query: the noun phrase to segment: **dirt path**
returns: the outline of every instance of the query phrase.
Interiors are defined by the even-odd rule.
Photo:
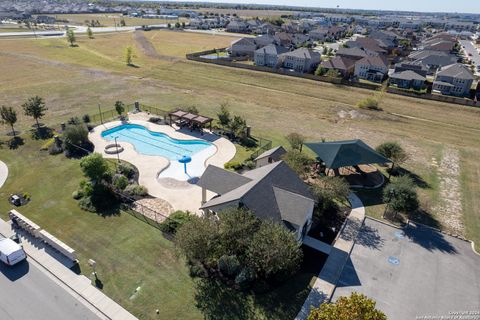
[[[153,45],[145,36],[142,31],[135,31],[134,34],[134,39],[140,47],[143,53],[148,57],[155,59],[164,60],[172,62],[180,61],[180,59],[174,57],[162,55],[159,54]]]
[[[459,177],[460,179],[459,151],[454,149],[446,148],[443,152],[442,158],[438,168],[440,180],[440,204],[435,209],[442,223],[450,230],[460,235],[464,235],[464,226],[462,220],[462,216],[461,191]]]

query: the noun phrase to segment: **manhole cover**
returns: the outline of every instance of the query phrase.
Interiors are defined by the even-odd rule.
[[[388,258],[388,262],[393,265],[399,265],[400,262],[399,259],[393,256],[391,256]]]
[[[395,237],[399,239],[403,239],[405,236],[405,232],[401,230],[395,232]]]

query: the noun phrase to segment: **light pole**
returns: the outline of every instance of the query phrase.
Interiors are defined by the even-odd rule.
[[[117,141],[118,136],[116,136],[114,137],[116,150],[117,158],[117,162],[120,163],[119,154],[119,150],[118,146],[119,148]]]

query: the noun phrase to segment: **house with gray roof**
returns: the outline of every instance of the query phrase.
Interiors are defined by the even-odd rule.
[[[412,63],[417,64],[421,64],[428,70],[428,74],[435,74],[438,69],[442,67],[457,63],[459,58],[447,52],[436,51],[430,50],[422,50],[420,51],[415,51],[410,54],[407,59]]]
[[[337,50],[336,55],[336,56],[340,56],[356,60],[360,60],[361,59],[368,56],[368,55],[363,49],[356,47],[351,48],[343,47],[342,47]]]
[[[363,58],[355,63],[354,76],[359,79],[362,79],[375,82],[382,82],[388,72],[388,68],[387,63],[382,57],[378,56],[368,56]]]
[[[310,189],[284,161],[278,161],[244,173],[242,175],[209,165],[197,184],[202,188],[202,202],[201,209],[205,212],[216,213],[228,207],[246,208],[254,213],[259,219],[273,221],[280,224],[295,233],[297,240],[301,242],[311,226],[315,202]],[[207,190],[213,192],[217,195],[207,201]]]
[[[390,75],[389,83],[400,88],[407,89],[414,88],[412,89],[420,90],[425,86],[426,77],[415,72],[411,70],[405,70],[403,71],[396,72]]]
[[[334,70],[338,72],[342,77],[347,79],[348,78],[354,73],[356,60],[346,57],[340,56],[336,56],[328,60],[322,61],[321,64],[322,67],[328,70]]]
[[[253,57],[254,53],[257,48],[257,46],[253,38],[242,38],[233,42],[232,43],[230,49],[230,54],[235,57],[246,56]]]
[[[469,96],[472,85],[473,84],[474,76],[468,67],[460,63],[456,63],[442,68],[437,73],[433,84],[432,91],[438,93],[446,95],[463,96]]]
[[[273,148],[264,152],[255,158],[254,160],[257,168],[276,162],[281,160],[282,156],[286,154],[287,152],[282,146],[278,146],[278,147]]]
[[[280,55],[281,62],[283,67],[287,69],[291,69],[297,72],[304,73],[308,73],[314,70],[320,63],[321,59],[321,55],[317,52],[310,49],[304,48],[300,48],[293,51],[285,53]]]
[[[284,47],[273,44],[266,46],[256,50],[254,53],[254,61],[257,66],[264,66],[272,68],[278,67],[281,63],[279,60],[279,56],[284,53],[288,52],[288,49]]]

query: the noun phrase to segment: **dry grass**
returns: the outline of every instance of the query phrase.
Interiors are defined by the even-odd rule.
[[[372,95],[371,91],[269,74],[185,61],[185,53],[195,51],[226,46],[235,38],[182,32],[153,31],[144,33],[159,53],[159,58],[150,58],[144,55],[131,33],[98,36],[93,40],[79,38],[79,48],[70,48],[64,39],[1,41],[0,56],[3,62],[0,70],[5,81],[0,82],[0,103],[17,107],[30,95],[39,94],[45,97],[50,110],[45,122],[57,123],[69,117],[97,110],[97,104],[110,108],[116,99],[131,103],[136,100],[147,104],[167,109],[194,104],[204,113],[215,116],[221,102],[227,101],[232,111],[246,117],[255,134],[269,137],[276,143],[285,143],[284,135],[295,131],[303,133],[309,140],[361,138],[373,146],[388,140],[399,141],[412,156],[405,167],[422,178],[428,186],[420,189],[422,202],[434,219],[437,214],[435,206],[440,198],[438,172],[431,158],[441,159],[442,149],[450,147],[460,151],[462,204],[466,222],[466,233],[469,238],[480,240],[480,229],[469,225],[480,225],[480,209],[474,204],[474,197],[467,194],[480,194],[480,187],[471,181],[470,176],[475,174],[475,157],[480,151],[480,109],[386,94],[382,95],[381,105],[383,112],[359,110],[356,105],[360,100]],[[126,67],[123,61],[123,50],[128,45],[134,45],[136,55],[134,62],[139,68]],[[32,121],[21,116],[20,127],[31,125]],[[342,116],[353,111],[356,117]]]
[[[78,25],[87,25],[85,21],[98,20],[102,26],[112,26],[119,25],[121,20],[123,19],[127,26],[135,26],[150,25],[170,23],[175,23],[177,20],[155,19],[148,19],[131,17],[123,16],[122,14],[111,13],[107,14],[60,14],[54,16],[59,20],[68,20],[69,24]]]

